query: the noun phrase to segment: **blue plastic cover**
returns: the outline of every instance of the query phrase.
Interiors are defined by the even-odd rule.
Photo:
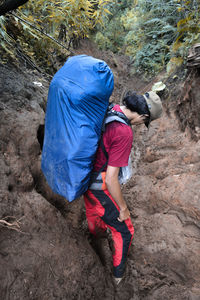
[[[101,132],[102,123],[109,103],[109,98],[112,93],[114,85],[113,73],[104,61],[85,55],[80,55],[69,58],[62,68],[57,72],[51,82],[49,89],[47,107],[45,121],[45,134],[42,155],[42,170],[46,178],[48,183],[54,192],[63,196],[70,202],[84,193],[87,189],[89,184],[90,176]]]

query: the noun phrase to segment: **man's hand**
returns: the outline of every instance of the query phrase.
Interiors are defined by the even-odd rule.
[[[139,115],[138,113],[134,112],[132,112],[131,126],[132,125],[138,125],[143,124],[148,116],[149,115]]]
[[[128,208],[126,207],[125,209],[121,209],[120,212],[118,219],[118,221],[122,222],[129,218],[130,217],[130,213]]]
[[[122,222],[130,217],[130,213],[128,209],[125,201],[122,194],[118,178],[119,171],[119,167],[113,167],[108,165],[106,173],[106,182],[107,188],[111,195],[114,199],[118,205],[120,210],[120,215],[119,213],[118,221]]]

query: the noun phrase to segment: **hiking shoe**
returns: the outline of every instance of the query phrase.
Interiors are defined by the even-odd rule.
[[[120,277],[122,278],[118,278],[114,277],[114,282],[116,286],[118,286],[122,280],[124,278]]]

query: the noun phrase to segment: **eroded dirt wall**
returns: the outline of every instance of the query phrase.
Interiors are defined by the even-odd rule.
[[[64,218],[60,211],[47,201],[44,196],[58,206],[66,205],[63,214],[67,211],[67,203],[62,201],[61,197],[56,197],[48,188],[44,188],[42,184],[44,180],[40,170],[40,159],[41,151],[37,136],[39,126],[44,123],[44,113],[43,109],[45,105],[49,83],[38,74],[23,73],[19,70],[12,67],[0,66],[1,91],[0,96],[1,107],[0,114],[0,130],[1,134],[0,151],[0,172],[1,176],[0,189],[0,218],[1,222],[0,227],[0,299],[7,299],[83,299],[95,299],[105,296],[105,290],[107,285],[102,266],[96,256],[88,241],[87,237],[77,228],[73,229],[73,224],[78,224],[78,220],[82,218],[81,211],[82,207],[81,202],[74,218],[69,211],[69,218]],[[38,191],[38,185],[42,189]],[[40,194],[45,191],[45,195]]]

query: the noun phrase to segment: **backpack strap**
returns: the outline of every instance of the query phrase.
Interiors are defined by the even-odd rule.
[[[98,172],[99,173],[100,173],[104,170],[108,163],[108,154],[105,148],[105,146],[103,141],[103,137],[102,135],[100,142],[100,146],[106,158],[106,162],[104,164],[100,169]]]
[[[124,113],[116,111],[113,109],[111,109],[115,106],[112,104],[110,106],[109,104],[108,110],[105,117],[103,124],[102,130],[104,133],[106,124],[110,123],[114,121],[117,121],[125,124],[129,126],[131,126],[131,122],[130,121],[124,114]]]
[[[103,165],[98,171],[94,172],[91,173],[90,183],[90,187],[89,187],[90,189],[101,190],[101,189],[103,182],[102,183],[102,178],[99,178],[99,175],[103,172],[106,167],[108,163],[108,154],[105,148],[105,146],[103,142],[103,136],[102,134],[100,141],[100,146],[106,158],[106,162]]]

